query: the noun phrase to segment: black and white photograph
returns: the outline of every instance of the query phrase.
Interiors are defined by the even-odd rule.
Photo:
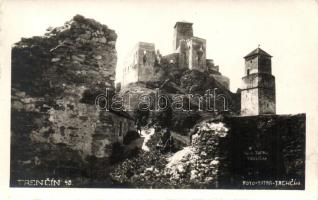
[[[1,2],[1,36],[0,45],[6,50],[1,56],[1,111],[4,120],[1,125],[6,137],[1,151],[6,148],[7,186],[11,189],[26,188],[32,190],[48,189],[57,192],[56,188],[73,189],[99,189],[104,192],[114,188],[120,194],[129,189],[143,191],[171,191],[234,191],[293,192],[307,194],[308,199],[317,199],[317,132],[314,127],[317,120],[317,113],[318,35],[318,2],[314,0],[258,1],[244,0],[202,1],[128,1],[124,0],[98,1],[75,0],[55,1],[24,1],[14,0]],[[6,198],[15,199],[8,194]]]

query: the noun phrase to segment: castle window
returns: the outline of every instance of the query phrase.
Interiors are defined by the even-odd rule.
[[[123,130],[122,124],[123,126],[122,121],[120,121],[119,126],[119,136],[122,136],[123,131],[122,128]]]
[[[143,64],[145,65],[147,61],[147,58],[146,53],[143,57]]]
[[[250,69],[247,69],[247,75],[250,75]]]
[[[200,62],[203,55],[203,51],[198,50],[200,51],[197,52],[197,56],[198,62]]]

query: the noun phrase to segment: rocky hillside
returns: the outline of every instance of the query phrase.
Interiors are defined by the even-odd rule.
[[[12,127],[12,144],[11,148],[12,162],[12,181],[16,177],[35,176],[27,173],[32,168],[43,169],[46,173],[59,174],[59,170],[83,169],[82,165],[88,157],[109,158],[112,130],[106,127],[112,127],[111,120],[114,116],[109,113],[100,113],[95,106],[95,97],[99,94],[105,94],[105,89],[109,88],[110,92],[114,91],[115,72],[117,57],[115,47],[117,36],[114,31],[94,20],[78,15],[60,27],[49,28],[45,35],[29,38],[23,38],[12,47]],[[39,176],[46,176],[38,171],[32,170]],[[58,157],[46,152],[54,152]]]
[[[200,95],[202,98],[210,90],[210,94],[214,95],[215,90],[216,100],[215,109],[220,112],[210,112],[211,116],[212,115],[220,113],[234,115],[239,115],[240,111],[240,93],[233,93],[222,85],[214,78],[205,73],[196,70],[182,69],[177,68],[174,64],[168,63],[155,64],[155,69],[160,72],[156,74],[161,77],[157,79],[161,81],[153,81],[133,83],[124,88],[121,93],[124,97],[129,95],[133,98],[131,103],[133,108],[138,103],[138,99],[143,93],[142,90],[147,91],[143,94],[156,93],[157,89],[161,94],[170,96],[171,98],[174,96],[183,96],[184,99],[189,99],[189,95]],[[200,105],[201,110],[207,111],[205,103],[201,102],[201,106],[198,98],[193,98],[190,100],[191,108],[197,111]],[[226,110],[224,113],[224,98],[226,102]],[[184,102],[190,102],[188,100]]]
[[[219,188],[227,180],[229,180],[228,163],[228,151],[224,151],[223,147],[228,145],[228,128],[222,123],[216,123],[209,121],[198,123],[193,133],[191,146],[189,146],[173,154],[173,153],[162,154],[159,150],[155,148],[155,142],[160,134],[160,131],[155,134],[148,143],[152,151],[148,152],[141,152],[137,157],[125,160],[124,162],[118,165],[112,170],[111,175],[113,179],[120,183],[129,187],[151,188]]]
[[[199,71],[183,69],[176,69],[173,64],[157,65],[157,69],[164,71],[165,79],[161,81],[147,82],[141,82],[135,83],[123,88],[120,93],[124,100],[125,107],[138,119],[138,115],[136,115],[136,110],[142,101],[141,98],[145,95],[149,97],[149,107],[151,111],[146,115],[148,119],[148,124],[155,124],[174,131],[178,134],[188,136],[191,128],[199,121],[204,119],[219,118],[224,116],[239,115],[240,111],[240,93],[233,93],[219,83],[212,77]],[[209,89],[212,95],[216,87],[216,96],[219,95],[225,98],[216,97],[215,102],[215,107],[216,111],[208,111],[206,104],[203,100],[201,103],[197,97],[203,97]],[[162,111],[155,110],[156,104],[158,101],[158,95],[167,96],[169,109]],[[179,101],[181,99],[184,110],[177,110],[174,106],[179,105],[172,103]],[[214,108],[213,101],[213,97],[211,101],[212,108]],[[226,111],[224,111],[224,107],[226,104]],[[194,95],[191,97],[188,95]],[[143,123],[145,126],[147,123]]]

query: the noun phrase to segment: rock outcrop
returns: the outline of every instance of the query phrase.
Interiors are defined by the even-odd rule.
[[[136,158],[128,159],[114,168],[111,174],[114,179],[123,184],[128,184],[129,186],[136,187],[175,188],[219,188],[220,184],[224,184],[224,180],[229,180],[229,170],[228,155],[230,153],[222,148],[229,144],[228,135],[228,128],[222,123],[216,123],[208,121],[203,121],[196,126],[192,139],[192,144],[179,151],[174,154],[161,154],[151,146],[152,151],[140,153]],[[158,131],[150,140],[150,145],[160,134]]]
[[[175,181],[179,184],[187,183],[193,187],[202,188],[219,188],[219,181],[229,180],[228,161],[228,152],[221,147],[229,145],[228,134],[228,128],[221,122],[217,123],[206,121],[198,123],[192,136],[192,144],[190,147],[186,147],[168,159],[171,161],[167,164],[166,172],[173,174],[172,175],[171,179]],[[179,156],[177,155],[181,153],[184,155]]]

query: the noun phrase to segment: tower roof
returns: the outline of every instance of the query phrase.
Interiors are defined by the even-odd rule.
[[[188,24],[193,25],[193,23],[184,21],[177,21],[174,27],[174,29],[177,25],[182,24]]]
[[[258,55],[260,55],[268,57],[272,57],[272,56],[260,48],[259,47],[257,48],[244,57],[246,59],[253,56]]]

